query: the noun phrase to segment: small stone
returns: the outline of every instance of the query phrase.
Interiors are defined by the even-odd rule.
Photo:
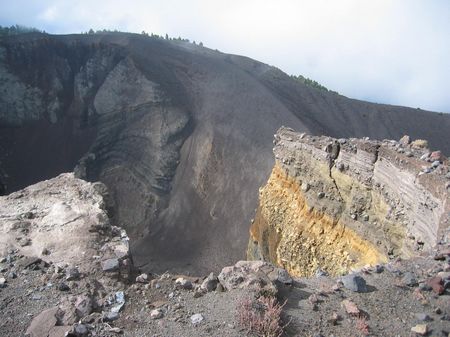
[[[43,248],[42,252],[40,253],[43,255],[50,255],[51,253],[51,251],[46,248]]]
[[[118,319],[119,317],[119,313],[117,312],[108,312],[104,318],[105,321],[114,321]]]
[[[69,291],[70,289],[70,288],[66,283],[62,282],[58,285],[58,290],[63,291]]]
[[[193,295],[194,298],[199,298],[203,296],[204,294],[204,292],[200,290],[196,290]]]
[[[213,274],[215,273],[210,273],[208,277],[203,281],[200,287],[203,290],[207,292],[210,292],[215,290],[219,281],[218,282],[218,278]]]
[[[309,183],[305,182],[303,182],[301,186],[302,191],[305,192],[309,191],[310,187]]]
[[[329,275],[328,272],[325,271],[320,268],[317,268],[316,273],[315,271],[315,276],[318,277],[327,276]]]
[[[110,332],[116,333],[118,334],[122,333],[122,330],[120,328],[116,327],[111,327],[110,329],[109,327],[107,331]]]
[[[364,221],[368,221],[369,219],[369,215],[365,214],[364,214],[362,218],[363,218]]]
[[[116,258],[111,258],[113,259],[108,259],[101,262],[103,272],[114,272],[119,270],[119,260]]]
[[[74,330],[76,336],[85,336],[87,335],[89,331],[86,325],[82,324],[76,324]]]
[[[180,277],[175,280],[175,283],[183,289],[188,290],[192,289],[193,288],[192,283],[188,280],[184,278]]]
[[[410,144],[411,143],[411,139],[410,136],[406,135],[404,135],[401,139],[400,137],[399,143],[405,146]]]
[[[432,319],[428,314],[424,313],[416,313],[415,316],[417,320],[422,321],[431,321]]]
[[[162,310],[160,309],[155,309],[150,312],[150,318],[155,320],[158,319],[162,318],[163,316],[164,315]]]
[[[341,280],[345,288],[355,292],[367,292],[367,289],[366,282],[363,277],[354,274],[350,274],[341,278]]]
[[[445,289],[443,285],[443,281],[441,277],[436,276],[429,279],[426,282],[433,290],[436,294],[440,295],[444,293]]]
[[[374,268],[374,272],[377,273],[382,273],[384,271],[384,267],[381,265],[376,265]]]
[[[430,154],[428,151],[427,153],[423,154],[420,158],[420,159],[425,161],[429,158]]]
[[[417,148],[428,148],[428,142],[426,140],[420,139],[416,139],[418,140],[415,140],[411,143],[412,147]]]
[[[337,325],[338,321],[342,319],[338,313],[337,312],[333,312],[331,316],[328,320],[328,322],[332,324],[333,325]]]
[[[419,335],[424,336],[428,333],[428,328],[426,324],[419,324],[411,328],[411,332],[415,333]]]
[[[350,301],[352,300],[344,299],[341,304],[349,315],[351,315],[358,316],[360,313],[360,311],[354,302]]]
[[[440,164],[440,162],[438,161],[433,161],[431,165],[432,168],[437,168]]]
[[[325,197],[325,193],[323,192],[319,192],[317,195],[318,198],[321,199]]]
[[[13,279],[17,278],[17,274],[13,271],[12,271],[8,273],[8,277],[9,279]]]
[[[1,277],[0,280],[0,288],[5,288],[6,286],[6,282],[7,282],[5,278],[3,277]]]
[[[76,298],[75,305],[76,312],[79,318],[82,318],[87,316],[92,313],[94,304],[91,297],[85,295],[81,295]]]
[[[141,283],[147,283],[148,281],[148,275],[145,273],[142,274],[136,277],[136,282]]]
[[[34,217],[34,213],[29,211],[29,212],[24,213],[22,216],[24,219],[33,219]]]
[[[426,283],[421,282],[420,284],[419,282],[419,289],[422,291],[432,291],[432,287],[431,287]]]
[[[319,300],[316,294],[313,294],[308,297],[308,301],[310,304],[314,304],[313,305],[318,303],[319,301]]]
[[[27,238],[21,238],[19,241],[19,245],[22,247],[28,246],[31,245],[31,239]]]
[[[196,325],[201,323],[204,319],[203,315],[201,314],[195,314],[190,317],[190,319],[192,324]]]
[[[222,284],[220,283],[219,282],[216,288],[216,292],[224,292],[225,290]]]
[[[78,280],[80,277],[80,273],[78,269],[79,268],[73,267],[75,268],[68,268],[66,271],[66,279],[67,281],[71,281]]]
[[[431,160],[429,161],[442,161],[443,158],[442,153],[441,151],[433,151],[430,155],[429,159]]]
[[[409,272],[408,272],[406,273],[405,273],[402,279],[402,281],[406,286],[413,287],[417,286],[418,284],[416,277],[413,273]]]

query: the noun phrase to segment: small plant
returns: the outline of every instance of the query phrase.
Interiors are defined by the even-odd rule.
[[[366,317],[363,315],[361,315],[357,318],[356,323],[356,327],[358,331],[359,331],[365,336],[369,335],[369,326],[367,322]]]
[[[238,305],[238,319],[240,326],[246,330],[251,335],[259,337],[278,337],[282,336],[284,327],[281,323],[281,313],[285,303],[281,304],[277,302],[275,297],[268,297],[262,296],[255,300],[249,297],[242,299]]]

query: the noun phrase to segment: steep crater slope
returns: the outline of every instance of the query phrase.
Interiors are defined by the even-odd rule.
[[[286,128],[281,128],[275,137],[275,152],[276,163],[268,182],[260,191],[258,211],[251,227],[248,254],[249,259],[263,259],[278,264],[297,276],[310,276],[322,270],[334,275],[367,265],[387,262],[392,257],[411,257],[425,251],[429,252],[438,244],[450,241],[450,172],[448,160],[438,151],[432,152],[423,146],[427,144],[420,140],[411,143],[407,135],[400,141],[375,141],[363,139],[337,139],[300,134]]]
[[[108,186],[115,202],[114,223],[125,226],[134,243],[132,249],[137,264],[154,270],[207,271],[242,258],[248,239],[248,223],[257,204],[256,190],[267,178],[273,165],[271,139],[278,126],[287,125],[314,134],[329,134],[335,136],[369,136],[379,138],[397,138],[406,132],[416,138],[428,138],[431,145],[450,154],[450,117],[420,110],[355,101],[332,93],[321,92],[297,82],[275,68],[247,58],[225,54],[181,41],[170,41],[133,34],[107,33],[103,34],[54,36],[39,33],[0,38],[0,193],[9,193],[35,182],[75,169],[76,175],[91,181],[101,180]]]

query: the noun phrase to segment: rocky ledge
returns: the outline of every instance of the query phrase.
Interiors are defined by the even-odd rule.
[[[440,151],[431,151],[424,140],[412,140],[406,135],[399,141],[390,140],[378,141],[366,139],[340,139],[296,133],[291,129],[282,127],[277,133],[274,140],[275,166],[266,185],[260,189],[259,206],[251,226],[248,259],[266,260],[285,268],[292,274],[298,276],[310,276],[323,273],[337,275],[369,265],[384,263],[396,257],[406,258],[428,253],[450,241],[450,201],[449,197],[450,179],[449,162]]]

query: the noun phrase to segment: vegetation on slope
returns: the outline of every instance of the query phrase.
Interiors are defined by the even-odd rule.
[[[320,90],[328,92],[339,94],[335,91],[330,90],[316,81],[309,78],[305,77],[301,75],[291,75],[291,78],[310,87]]]

